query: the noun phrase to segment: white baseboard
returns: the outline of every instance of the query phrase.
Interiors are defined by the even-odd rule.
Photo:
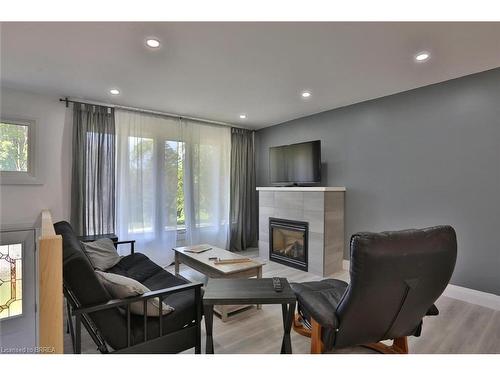
[[[500,310],[500,296],[493,294],[480,291],[459,286],[451,284],[450,283],[442,294],[447,297],[452,298],[463,301],[469,303],[478,305],[492,309],[496,310]],[[344,270],[349,271],[350,265],[350,260],[343,260],[342,266]]]
[[[480,291],[459,286],[451,284],[449,284],[443,293],[445,296],[456,299],[466,302],[497,310],[500,310],[500,296],[493,294]]]

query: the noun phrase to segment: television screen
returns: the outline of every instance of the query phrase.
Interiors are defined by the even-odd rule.
[[[321,182],[321,140],[294,144],[274,147],[271,147],[269,156],[270,162],[270,180],[272,184],[281,184],[285,185],[296,184],[312,184]]]

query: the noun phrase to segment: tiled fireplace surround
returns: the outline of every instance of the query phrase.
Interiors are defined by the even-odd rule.
[[[291,220],[304,221],[309,223],[308,263],[308,272],[321,276],[327,276],[342,269],[344,241],[344,205],[345,187],[258,187],[259,195],[259,256],[263,259],[269,259],[269,217]]]

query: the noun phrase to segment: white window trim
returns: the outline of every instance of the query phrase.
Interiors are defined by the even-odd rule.
[[[41,181],[39,179],[38,156],[38,152],[36,130],[36,120],[32,119],[22,119],[14,117],[1,117],[0,122],[18,125],[27,126],[28,128],[28,172],[16,171],[0,171],[0,185],[40,185]]]

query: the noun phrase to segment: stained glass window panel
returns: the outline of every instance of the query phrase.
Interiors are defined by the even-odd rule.
[[[16,280],[21,281],[22,279],[22,259],[17,259],[15,260],[16,268]]]
[[[5,282],[10,281],[11,277],[11,263],[7,261],[6,260],[6,259],[8,255],[1,254],[0,257],[0,282]]]
[[[23,245],[19,244],[8,245],[9,251],[9,257],[12,259],[21,259],[22,255],[22,246]]]
[[[0,319],[15,317],[22,314],[22,244],[12,244],[8,245],[0,246]]]

